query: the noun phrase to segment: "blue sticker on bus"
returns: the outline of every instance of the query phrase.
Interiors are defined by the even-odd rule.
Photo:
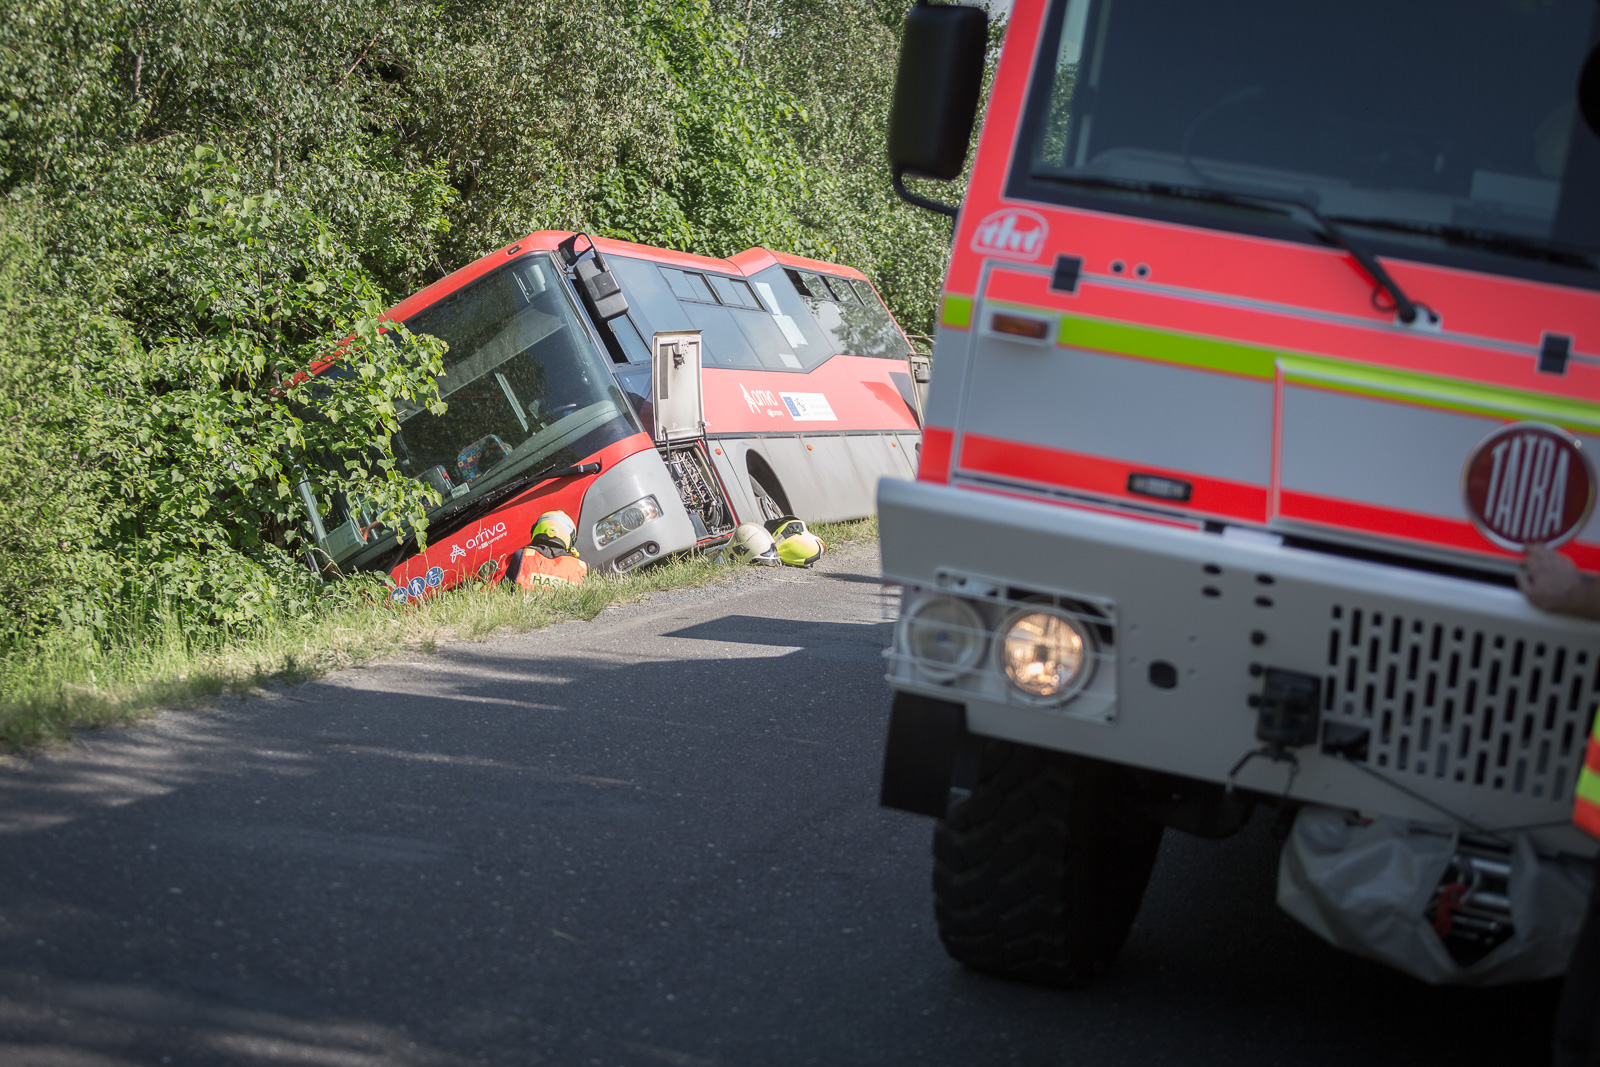
[[[413,597],[421,597],[428,586],[424,578],[420,576],[412,579],[408,584],[406,588],[409,594]]]
[[[442,582],[444,572],[442,567],[437,565],[432,567],[426,572],[425,577],[426,584],[430,587],[438,587]]]

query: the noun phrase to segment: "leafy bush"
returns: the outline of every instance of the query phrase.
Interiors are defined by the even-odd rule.
[[[572,228],[717,255],[757,245],[855,264],[875,279],[908,329],[929,330],[948,241],[947,224],[896,202],[882,152],[901,5],[881,0],[600,0],[241,0],[13,0],[0,27],[0,440],[20,475],[0,488],[0,651],[48,631],[101,640],[136,617],[181,618],[194,634],[241,631],[270,617],[315,611],[326,591],[300,559],[299,482],[321,499],[356,489],[392,523],[421,524],[429,490],[397,476],[390,448],[397,403],[437,403],[438,342],[378,331],[381,308],[517,236],[539,228]],[[344,371],[310,382],[307,369],[335,352]]]

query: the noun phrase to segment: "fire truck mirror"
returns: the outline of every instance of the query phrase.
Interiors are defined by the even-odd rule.
[[[1581,70],[1578,89],[1578,102],[1581,113],[1586,124],[1596,136],[1600,136],[1600,45],[1597,45],[1590,53]]]
[[[981,88],[988,23],[987,10],[971,6],[918,4],[906,17],[890,119],[889,158],[896,173],[945,181],[958,177],[964,167]]]

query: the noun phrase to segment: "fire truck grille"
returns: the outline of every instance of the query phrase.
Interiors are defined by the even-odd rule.
[[[1332,608],[1323,714],[1323,748],[1389,771],[1563,802],[1570,795],[1600,692],[1600,655],[1591,649],[1344,605]]]

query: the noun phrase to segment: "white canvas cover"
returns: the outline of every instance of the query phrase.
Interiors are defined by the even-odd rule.
[[[1388,965],[1434,984],[1488,985],[1547,978],[1564,973],[1581,923],[1589,886],[1588,862],[1569,859],[1539,859],[1527,834],[1513,834],[1509,894],[1514,934],[1482,959],[1465,968],[1454,960],[1424,914],[1456,849],[1458,834],[1386,817],[1363,823],[1338,810],[1313,806],[1301,810],[1280,856],[1277,902],[1286,912],[1334,946]]]

